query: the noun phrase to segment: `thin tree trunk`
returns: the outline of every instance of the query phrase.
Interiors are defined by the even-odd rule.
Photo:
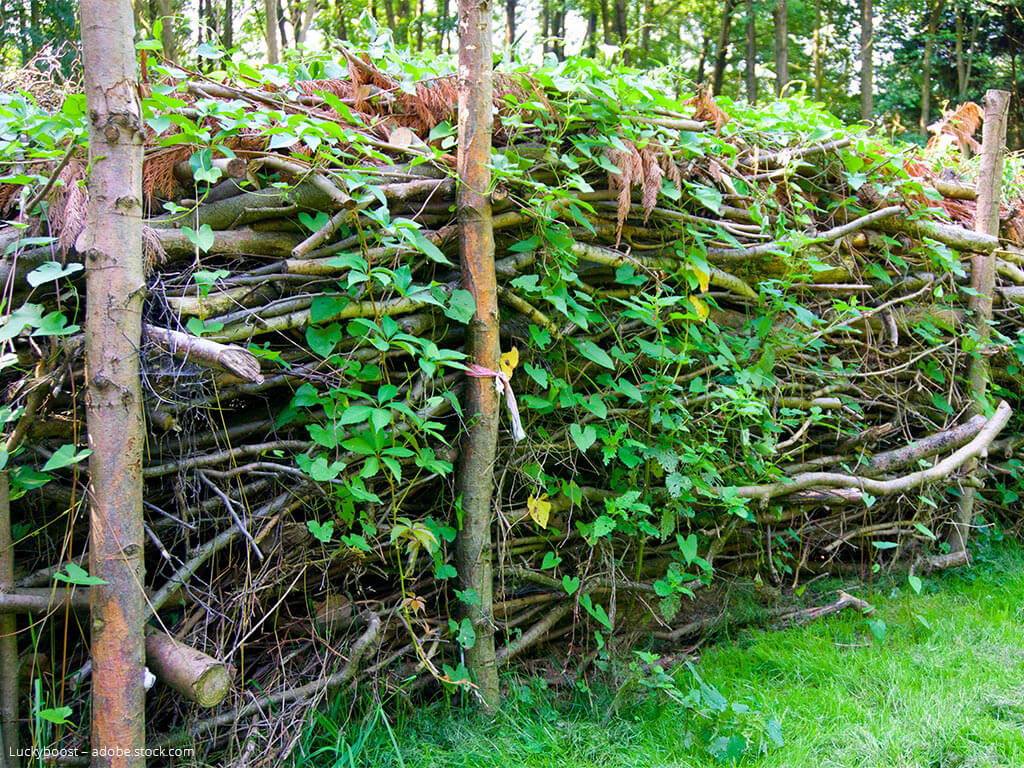
[[[86,414],[89,441],[90,573],[104,582],[90,588],[93,675],[91,748],[113,750],[114,757],[93,758],[95,768],[143,768],[145,739],[144,634],[146,607],[144,588],[144,542],[141,468],[144,439],[139,361],[142,303],[145,287],[142,245],[142,175],[144,127],[139,96],[132,10],[130,0],[80,0],[83,76],[89,117],[89,201],[86,225],[75,246],[86,262],[86,288],[89,298],[85,316]]]
[[[860,50],[861,61],[860,90],[861,119],[867,121],[873,120],[873,7],[872,0],[861,0],[861,27]]]
[[[730,31],[733,14],[737,0],[725,0],[722,6],[722,12],[712,80],[712,92],[716,95],[720,93],[723,83],[730,39]]]
[[[1010,102],[1010,92],[991,89],[985,95],[982,151],[977,185],[978,197],[975,215],[975,232],[998,236],[1001,189],[1005,149],[1007,115]],[[973,401],[971,410],[976,414],[987,407],[987,395],[990,373],[984,348],[989,340],[995,282],[996,257],[994,252],[972,254],[971,284],[972,291],[968,304],[978,341],[978,348],[970,359],[968,371],[969,388]],[[973,486],[964,485],[953,530],[948,540],[951,554],[962,553],[966,560],[966,546],[974,513],[976,490]],[[964,468],[969,477],[977,470],[977,460],[973,459]]]
[[[549,49],[550,27],[550,3],[553,0],[541,0],[541,32],[542,54],[546,54]]]
[[[757,63],[756,30],[756,20],[753,0],[746,0],[745,6],[746,10],[745,49],[745,78],[747,102],[751,105],[756,105],[758,96],[758,86],[756,69]]]
[[[564,59],[564,5],[558,4],[558,10],[553,14],[552,23],[552,50],[558,59]]]
[[[965,91],[966,67],[964,55],[964,32],[963,13],[958,1],[955,11],[955,33],[954,37],[955,61],[957,76],[957,88],[958,98],[962,99]]]
[[[177,42],[175,26],[175,18],[173,14],[173,8],[171,0],[157,0],[156,4],[158,13],[161,21],[161,44],[164,57],[173,62],[177,62]]]
[[[394,4],[395,0],[383,0],[385,13],[385,18],[388,27],[392,32],[397,42],[398,37],[394,9]]]
[[[776,76],[776,95],[781,95],[789,81],[788,62],[788,7],[787,0],[777,0],[776,7],[774,11],[774,20],[775,40],[774,45]]]
[[[643,13],[643,17],[641,21],[641,51],[644,60],[648,59],[650,55],[650,43],[651,31],[653,24],[652,19],[654,14],[653,5],[653,0],[644,0],[642,7]]]
[[[493,76],[492,71],[491,7],[488,0],[459,0],[460,45],[459,50],[458,143],[457,162],[458,182],[457,199],[463,284],[475,298],[476,311],[467,329],[466,350],[470,361],[494,371],[499,371],[499,322],[491,209],[489,196],[491,177],[488,165],[491,149]],[[465,652],[465,662],[477,685],[477,692],[486,707],[497,707],[501,699],[495,656],[491,530],[491,506],[499,414],[499,402],[492,379],[466,378],[466,412],[471,421],[463,442],[458,482],[462,503],[462,525],[457,542],[458,572],[463,590],[479,598],[463,606],[476,634],[475,642]]]
[[[399,43],[403,45],[408,45],[411,41],[411,20],[412,12],[410,0],[400,0],[400,11],[401,15],[400,28],[400,33],[398,39]]]
[[[279,62],[278,26],[277,11],[277,0],[264,0],[265,22],[265,34],[267,50],[267,58],[268,64],[273,65]]]
[[[591,58],[596,58],[597,48],[597,31],[598,13],[595,7],[592,6],[589,12],[588,19],[588,24],[586,37],[587,45],[587,56]]]
[[[277,26],[280,45],[280,49],[283,50],[288,47],[286,28],[286,16],[280,2],[277,2]]]
[[[14,614],[0,615],[0,756],[5,758],[4,765],[10,768],[18,768],[21,762],[17,756],[20,746],[20,740],[18,724],[18,700],[19,692],[18,677],[17,620]],[[14,557],[10,513],[8,476],[6,471],[0,471],[0,593],[14,589]]]
[[[628,66],[631,60],[630,54],[626,46],[627,40],[627,10],[625,0],[614,0],[614,18],[615,28],[619,43],[622,47],[623,59]]]
[[[599,6],[602,28],[603,43],[606,45],[611,45],[611,29],[610,14],[608,4],[608,0],[599,0]]]
[[[816,0],[814,10],[814,26],[812,38],[812,61],[813,83],[813,99],[820,102],[823,80],[823,46],[822,39],[823,35],[822,28],[821,0]]]
[[[451,53],[448,24],[449,10],[449,0],[441,0],[440,4],[439,19],[439,33],[438,42],[436,48],[437,53],[441,53],[442,49],[446,50]]]
[[[506,0],[505,7],[506,22],[505,29],[505,42],[506,46],[510,47],[514,44],[516,37],[516,16],[517,0]]]
[[[931,97],[931,62],[939,19],[943,10],[945,0],[937,0],[930,8],[927,21],[927,34],[924,45],[921,68],[921,89],[919,129],[922,136],[927,137],[927,127],[930,121]]]
[[[417,0],[417,6],[415,24],[415,28],[416,52],[422,52],[423,48],[423,27],[424,5],[424,0]]]
[[[705,69],[710,47],[710,38],[706,30],[702,37],[701,51],[698,60],[695,80],[698,85],[703,83]]]
[[[233,17],[234,11],[233,0],[225,0],[223,28],[222,39],[224,47],[229,50],[233,47],[234,43],[233,39],[234,27]]]

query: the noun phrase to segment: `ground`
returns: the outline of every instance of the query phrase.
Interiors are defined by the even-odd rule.
[[[972,569],[925,578],[918,595],[903,575],[880,576],[873,586],[842,583],[877,607],[873,626],[855,610],[784,631],[744,630],[720,638],[703,652],[694,669],[730,703],[726,713],[705,716],[637,682],[615,696],[598,685],[588,690],[554,691],[537,680],[515,682],[503,711],[494,719],[466,712],[455,699],[412,713],[383,716],[395,707],[364,702],[362,714],[346,729],[335,731],[343,710],[328,710],[311,724],[302,765],[330,768],[361,766],[413,768],[624,768],[628,766],[687,768],[730,764],[712,755],[708,747],[747,746],[739,765],[763,768],[967,768],[1024,767],[1024,546],[983,541]],[[673,671],[678,694],[687,700],[696,686],[694,675],[683,666]],[[777,747],[770,738],[774,718],[780,725],[785,746]],[[719,701],[705,688],[702,710]]]

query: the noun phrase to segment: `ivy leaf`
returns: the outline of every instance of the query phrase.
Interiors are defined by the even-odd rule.
[[[87,571],[71,561],[70,562],[65,565],[66,574],[58,572],[54,574],[54,580],[82,586],[103,585],[107,584],[108,582],[100,578],[89,575]]]
[[[67,706],[56,708],[49,708],[40,710],[36,713],[38,717],[51,723],[58,725],[64,725],[71,724],[69,718],[73,711],[71,707]]]
[[[722,199],[723,199],[722,193],[717,189],[703,184],[689,184],[697,200],[716,214],[721,214]]]
[[[444,310],[444,314],[448,317],[460,323],[466,324],[472,319],[476,311],[476,305],[473,296],[469,291],[462,289],[456,289],[452,294],[449,300],[448,305]]]
[[[312,351],[321,357],[328,357],[342,337],[342,330],[340,325],[335,322],[330,325],[325,327],[308,326],[306,330],[306,340]]]
[[[459,625],[459,629],[455,639],[463,649],[467,649],[471,648],[475,645],[477,637],[469,617],[463,619]]]
[[[84,266],[79,263],[70,263],[65,266],[55,261],[51,261],[43,264],[30,272],[26,277],[27,282],[33,287],[71,275],[83,270]]]
[[[569,428],[569,434],[580,451],[585,452],[593,445],[597,438],[597,434],[596,430],[591,424],[582,429],[578,423],[572,423]]]
[[[312,232],[316,232],[323,228],[329,221],[330,217],[324,212],[317,212],[315,216],[311,216],[308,212],[303,211],[298,214],[299,221],[308,229]]]
[[[511,377],[519,362],[519,353],[517,347],[512,347],[510,350],[500,355],[499,364],[499,368],[507,377]]]
[[[86,458],[92,453],[91,449],[84,449],[80,452],[76,452],[75,446],[70,444],[65,444],[55,451],[42,468],[41,472],[48,472],[66,467],[79,462]]]
[[[198,249],[204,253],[208,252],[213,245],[215,240],[214,232],[209,224],[202,224],[198,231],[186,226],[181,229],[186,236]]]
[[[542,570],[552,569],[558,566],[562,562],[562,558],[558,556],[552,551],[546,552],[541,565]]]
[[[922,580],[917,575],[913,574],[908,574],[908,582],[909,584],[916,594],[920,594],[922,587]]]
[[[580,585],[580,579],[577,577],[571,577],[565,574],[562,578],[562,585],[568,595],[572,595],[576,592]]]
[[[307,520],[306,525],[312,535],[319,541],[324,544],[330,543],[334,530],[334,521],[328,521],[322,524],[315,520]]]

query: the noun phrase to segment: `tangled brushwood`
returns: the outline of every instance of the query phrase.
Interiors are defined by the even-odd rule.
[[[1024,199],[1010,159],[999,238],[973,231],[976,164],[952,149],[925,156],[846,127],[799,96],[757,110],[714,102],[705,92],[677,100],[655,79],[572,59],[553,68],[496,77],[492,199],[502,331],[503,365],[525,437],[515,442],[506,406],[494,479],[495,601],[499,664],[530,657],[540,670],[584,673],[611,643],[678,647],[704,625],[693,621],[691,597],[718,579],[750,578],[790,589],[843,563],[940,565],[963,558],[959,536],[1017,499],[1019,381],[1024,349]],[[466,680],[461,654],[476,638],[457,606],[477,596],[455,590],[451,549],[461,523],[454,481],[464,420],[459,395],[467,374],[462,345],[474,298],[458,281],[454,165],[456,91],[452,77],[399,61],[347,54],[265,74],[238,63],[216,76],[148,64],[145,250],[149,266],[142,355],[149,441],[146,454],[147,583],[156,629],[231,667],[230,692],[211,716],[161,684],[149,693],[147,719],[156,744],[193,739],[213,750],[247,742],[273,765],[294,749],[299,725],[324,695],[362,679],[409,690]],[[2,378],[19,589],[0,596],[0,611],[32,615],[34,648],[21,644],[49,700],[87,717],[86,622],[77,614],[87,590],[82,351],[83,265],[75,246],[86,206],[83,98],[71,92],[56,106],[13,91],[0,97],[3,323]],[[989,340],[969,310],[971,253],[994,257],[999,280]],[[991,369],[990,398],[976,409],[964,376],[979,358]],[[978,517],[954,526],[960,497],[976,492]],[[63,744],[81,744],[84,729],[62,731]]]

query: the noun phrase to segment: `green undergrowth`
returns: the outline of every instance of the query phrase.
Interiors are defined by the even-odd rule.
[[[842,586],[877,606],[870,620],[854,610],[782,631],[741,629],[707,647],[692,672],[684,666],[673,669],[674,691],[655,688],[650,670],[631,673],[624,662],[625,689],[596,686],[557,691],[538,679],[520,679],[512,685],[502,712],[494,719],[470,712],[455,699],[413,711],[367,697],[354,713],[343,696],[311,722],[297,764],[314,768],[339,768],[343,766],[476,768],[513,766],[531,768],[742,765],[787,768],[842,766],[940,768],[1024,765],[1024,546],[999,542],[981,549],[972,570],[925,577],[917,593],[904,577],[878,580],[871,587],[854,583],[820,585],[810,601],[822,604],[832,599],[827,589]],[[778,721],[785,744],[779,746],[770,737]],[[715,711],[713,690],[728,704],[724,712]],[[705,691],[700,707],[690,698],[695,689]],[[706,682],[701,690],[695,674]]]

